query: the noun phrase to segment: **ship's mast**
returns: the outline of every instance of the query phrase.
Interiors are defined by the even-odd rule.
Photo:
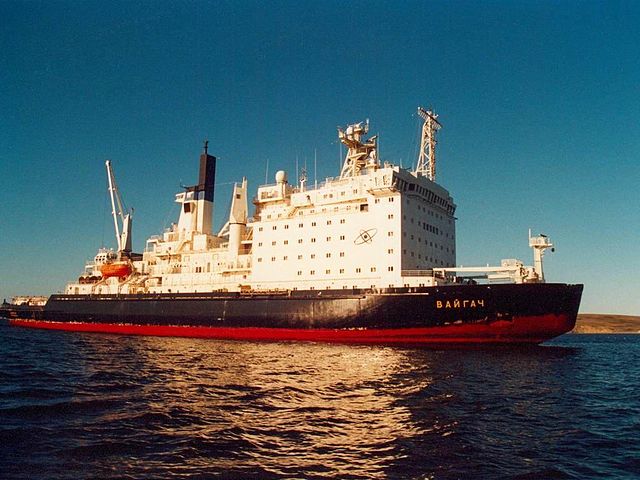
[[[131,213],[125,213],[122,200],[117,187],[111,163],[108,159],[105,163],[106,165],[110,196],[112,208],[112,213],[114,224],[118,250],[118,256],[127,256],[131,251],[131,238],[130,234],[131,228]]]
[[[436,173],[436,156],[435,152],[436,142],[436,132],[441,128],[441,124],[437,120],[438,116],[433,111],[418,107],[418,114],[424,121],[422,128],[420,152],[415,173],[416,176],[426,176],[430,181],[435,181]]]
[[[362,136],[367,134],[369,129],[369,121],[349,125],[344,130],[338,127],[338,135],[340,140],[348,149],[342,169],[340,178],[352,177],[360,174],[361,170],[368,167],[378,168],[379,162],[377,155],[377,136],[372,137],[368,140],[362,141]]]
[[[550,240],[546,235],[542,234],[536,237],[531,237],[531,228],[529,231],[529,246],[533,249],[534,261],[534,268],[535,272],[538,276],[538,281],[544,284],[543,257],[546,249],[550,248],[553,253],[555,250]]]

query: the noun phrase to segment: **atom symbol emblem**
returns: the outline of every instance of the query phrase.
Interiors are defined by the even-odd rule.
[[[354,240],[354,244],[356,245],[360,245],[368,243],[371,243],[373,238],[376,234],[377,233],[377,229],[373,228],[374,229],[362,230],[360,231],[358,237]]]

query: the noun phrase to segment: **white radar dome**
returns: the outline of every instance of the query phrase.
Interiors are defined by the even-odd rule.
[[[275,177],[277,183],[286,183],[287,181],[287,175],[285,171],[281,170],[279,171],[277,171]]]

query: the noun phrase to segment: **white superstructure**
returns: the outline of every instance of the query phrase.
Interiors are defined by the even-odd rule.
[[[129,254],[130,248],[115,222],[119,249],[118,253],[101,250],[77,282],[67,285],[66,294],[168,293],[228,291],[308,290],[429,286],[444,282],[448,272],[456,271],[455,205],[447,190],[435,183],[435,133],[440,126],[434,113],[421,108],[417,111],[424,122],[418,167],[414,172],[379,160],[376,137],[365,139],[370,124],[362,122],[338,130],[339,139],[348,149],[339,177],[329,179],[309,189],[303,176],[297,183],[290,183],[284,171],[277,171],[274,184],[260,186],[253,200],[255,212],[249,217],[247,180],[234,185],[229,220],[217,235],[212,232],[214,158],[205,151],[201,157],[199,184],[177,194],[175,201],[181,205],[179,220],[162,234],[148,239],[143,255]],[[103,275],[105,263],[121,262],[124,257],[130,267],[124,276]],[[526,273],[521,264],[511,268],[522,281]],[[124,220],[121,206],[117,205],[129,235],[130,215]],[[113,194],[115,181],[108,164],[110,188]]]

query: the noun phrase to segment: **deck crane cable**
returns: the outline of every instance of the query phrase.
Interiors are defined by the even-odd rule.
[[[412,117],[416,119],[415,124],[415,130],[414,135],[411,136],[412,140],[409,146],[408,157],[412,159],[412,170],[415,170],[416,163],[419,155],[419,150],[420,146],[418,142],[418,138],[420,138],[420,134],[422,127],[422,121],[415,112]]]

